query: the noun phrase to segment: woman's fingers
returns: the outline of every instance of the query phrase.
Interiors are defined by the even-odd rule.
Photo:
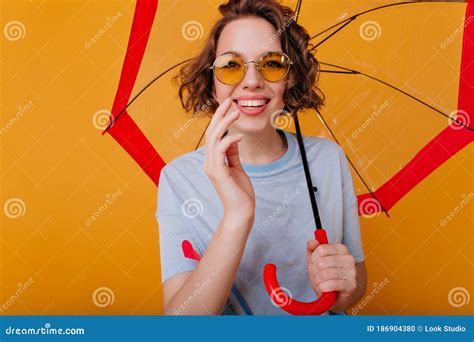
[[[215,129],[215,127],[223,118],[227,112],[231,107],[232,102],[230,97],[221,103],[213,115],[205,133],[205,152],[206,156],[205,161],[205,168],[209,169],[213,167],[214,163],[214,154],[216,139],[211,138]]]
[[[211,143],[218,144],[219,142],[222,138],[229,126],[240,117],[240,112],[237,110],[234,111],[226,113],[224,117],[215,125],[208,138]]]
[[[212,132],[215,126],[222,118],[229,109],[231,107],[232,101],[231,97],[227,98],[220,104],[215,112],[212,116],[211,120],[206,131],[206,133],[208,133]]]
[[[352,267],[354,263],[354,259],[352,255],[335,255],[331,256],[322,257],[315,259],[311,258],[311,261],[314,266],[316,271],[327,268],[334,267],[343,267],[348,268]]]
[[[316,239],[312,239],[307,241],[307,251],[312,253],[320,244]]]
[[[225,147],[221,147],[219,150],[217,149],[220,143],[230,135],[225,135],[225,134],[231,124],[239,118],[239,111],[233,111],[235,112],[228,113],[214,126],[213,130],[207,138],[205,138],[209,141],[205,143],[209,145],[207,152],[211,155],[209,167],[215,169],[226,165],[225,162],[226,152],[232,142],[236,142],[233,139],[231,142],[227,142]]]
[[[307,242],[307,262],[308,266],[311,262],[312,264],[311,256],[316,248],[321,244],[315,239],[312,239]]]
[[[315,251],[313,256],[312,257],[313,262],[315,260],[314,259],[326,256],[333,255],[345,255],[349,254],[347,247],[343,244],[325,244],[318,247]]]
[[[339,279],[343,280],[347,279],[349,275],[348,275],[346,270],[340,268],[334,267],[336,268],[329,268],[322,270],[314,275],[313,278],[314,281],[318,286],[323,282],[333,279]]]
[[[227,155],[232,144],[237,145],[236,143],[240,141],[243,137],[243,134],[234,134],[230,135],[226,135],[216,146],[216,160],[215,158],[216,165],[226,166],[225,159],[226,155]],[[228,158],[229,166],[233,166],[231,164],[236,162],[235,159],[235,155]],[[238,152],[236,157],[238,158]]]
[[[240,140],[236,142],[231,144],[226,153],[227,161],[229,167],[239,168],[239,169],[243,170],[243,168],[240,161],[239,151],[238,142],[242,140],[240,138]]]

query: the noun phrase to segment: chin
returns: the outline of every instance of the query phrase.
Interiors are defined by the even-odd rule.
[[[271,127],[269,115],[264,115],[256,117],[247,117],[241,113],[241,116],[238,121],[234,123],[234,127],[240,132],[254,133],[263,131]]]

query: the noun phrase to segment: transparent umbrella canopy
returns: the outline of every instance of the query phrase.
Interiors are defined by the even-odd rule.
[[[469,103],[465,97],[468,91],[467,68],[471,44],[468,38],[473,25],[467,25],[473,6],[463,2],[402,2],[370,1],[362,5],[352,1],[302,1],[299,9],[298,22],[306,28],[312,37],[313,50],[322,66],[318,85],[326,96],[325,105],[319,114],[311,110],[299,113],[302,135],[324,136],[338,142],[345,151],[354,172],[354,181],[359,200],[359,210],[362,216],[388,210],[426,176],[472,140],[473,132],[470,121]],[[169,161],[204,144],[202,136],[210,119],[207,115],[195,117],[181,109],[176,86],[170,81],[182,64],[197,54],[212,24],[218,17],[217,7],[221,1],[186,2],[178,1],[142,2],[138,1],[121,79],[108,127],[104,132],[111,134],[139,164],[157,185],[161,167]],[[277,127],[294,132],[294,120],[291,115],[276,120]],[[297,8],[297,1],[283,2],[293,8]]]
[[[280,117],[274,122],[278,128],[311,136],[324,136],[337,142],[344,150],[350,163],[359,204],[359,214],[369,216],[383,211],[388,217],[391,208],[430,174],[472,141],[474,134],[470,119],[474,107],[468,97],[473,91],[473,70],[470,64],[474,57],[474,25],[469,25],[474,15],[472,2],[408,2],[372,1],[362,4],[352,1],[300,1],[283,2],[295,9],[297,21],[305,27],[311,36],[312,49],[321,66],[318,85],[326,97],[325,105],[320,112],[309,110]],[[198,53],[213,23],[219,16],[217,8],[221,1],[159,1],[138,1],[120,82],[109,123],[104,131],[116,139],[157,185],[161,169],[169,161],[202,145],[204,132],[210,120],[208,116],[192,116],[181,108],[177,94],[177,87],[170,81],[180,67]],[[269,294],[279,287],[274,268],[264,276]],[[199,257],[185,242],[182,248],[187,256]],[[307,303],[294,302],[301,305],[290,313],[299,313]],[[322,229],[315,213],[316,229]],[[313,309],[312,313],[326,311]]]

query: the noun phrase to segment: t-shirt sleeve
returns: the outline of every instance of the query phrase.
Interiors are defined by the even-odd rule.
[[[162,284],[171,277],[179,273],[196,269],[197,261],[184,257],[182,249],[182,240],[189,240],[196,250],[197,246],[195,239],[186,224],[185,219],[177,199],[174,193],[179,189],[173,181],[172,174],[172,168],[168,165],[163,168],[159,179],[157,207],[156,216],[159,229],[159,238]]]
[[[339,148],[339,156],[342,174],[343,198],[343,235],[342,242],[348,249],[351,254],[355,259],[356,263],[360,263],[365,259],[361,240],[360,223],[358,211],[358,202],[355,194],[353,182],[347,158],[341,148]]]

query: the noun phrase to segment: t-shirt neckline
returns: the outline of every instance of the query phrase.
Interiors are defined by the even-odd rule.
[[[243,169],[247,172],[254,172],[259,173],[268,172],[279,168],[286,164],[291,158],[294,152],[296,145],[295,138],[292,134],[287,132],[283,130],[277,129],[277,131],[282,132],[287,142],[288,147],[286,152],[278,159],[269,163],[263,164],[249,164],[241,162]]]

